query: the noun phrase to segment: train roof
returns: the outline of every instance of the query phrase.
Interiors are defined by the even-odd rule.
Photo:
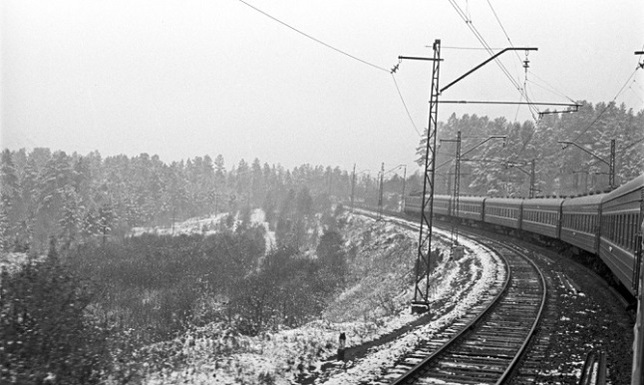
[[[584,205],[599,205],[599,204],[605,196],[605,194],[599,194],[595,195],[590,195],[579,197],[567,199],[563,201],[563,207],[575,206]]]
[[[564,200],[563,198],[538,198],[534,199],[528,199],[524,200],[523,208],[533,208],[537,209],[546,208],[559,208]]]
[[[632,192],[636,190],[644,188],[644,173],[638,177],[622,185],[609,193],[605,194],[604,198],[601,203],[609,201],[621,196]]]
[[[479,196],[459,196],[459,202],[466,202],[470,203],[474,202],[477,203],[482,203],[484,199],[487,199],[485,197]]]
[[[487,204],[492,204],[499,203],[513,205],[518,205],[522,204],[525,200],[526,199],[518,198],[487,198],[485,201],[487,206]]]

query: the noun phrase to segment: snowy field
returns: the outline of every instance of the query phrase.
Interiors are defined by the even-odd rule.
[[[466,239],[461,239],[466,251],[464,257],[456,261],[450,259],[445,239],[449,236],[436,228],[434,245],[439,244],[444,256],[431,276],[431,302],[441,306],[432,309],[432,321],[403,334],[394,341],[372,347],[367,354],[353,362],[335,362],[322,374],[322,366],[335,358],[340,331],[347,335],[347,347],[357,346],[376,339],[404,326],[419,316],[411,314],[409,305],[413,294],[413,268],[416,256],[416,232],[382,221],[378,222],[360,215],[345,214],[347,224],[342,230],[347,249],[358,250],[349,263],[354,279],[328,308],[322,318],[295,329],[281,330],[252,337],[233,334],[216,323],[192,331],[180,338],[147,348],[148,352],[158,351],[161,356],[179,355],[186,364],[182,370],[163,370],[146,373],[144,383],[151,384],[260,384],[264,383],[289,384],[309,374],[319,374],[318,382],[323,380],[329,384],[353,384],[380,377],[387,366],[414,348],[420,340],[431,339],[433,335],[458,319],[489,289],[495,278],[499,260],[485,248]],[[190,228],[202,231],[203,224],[217,219],[209,218],[175,226],[175,235]],[[257,223],[263,220],[261,213],[254,213],[253,218]],[[274,241],[267,236],[267,245]],[[157,234],[168,229],[156,229]]]

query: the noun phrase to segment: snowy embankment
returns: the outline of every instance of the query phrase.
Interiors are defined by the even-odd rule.
[[[170,227],[154,226],[156,227],[134,227],[127,236],[140,236],[144,234],[167,235],[179,235],[202,234],[206,236],[215,234],[220,231],[223,223],[228,213],[221,213],[199,218],[194,218],[178,223]],[[251,223],[258,225],[263,226],[266,232],[266,251],[271,250],[275,245],[275,233],[269,229],[268,223],[265,220],[265,215],[264,211],[260,209],[256,209],[251,214]],[[233,222],[230,230],[234,231],[239,222],[237,218]]]
[[[265,383],[288,384],[310,374],[321,374],[323,365],[335,356],[340,332],[347,334],[347,348],[358,346],[399,329],[419,317],[411,314],[409,305],[413,295],[414,282],[413,271],[416,255],[416,232],[404,229],[393,224],[347,213],[342,231],[349,256],[350,283],[327,309],[322,318],[295,329],[281,330],[253,337],[234,335],[216,323],[189,333],[181,338],[149,349],[165,350],[163,354],[182,356],[183,369],[151,372],[146,374],[144,384],[176,384],[183,383],[200,384]],[[448,234],[435,229],[436,244],[444,253],[432,275],[430,295],[432,305],[432,321],[403,334],[395,340],[375,346],[355,361],[329,368],[318,380],[326,379],[328,384],[354,384],[381,376],[384,369],[394,361],[413,349],[420,340],[427,339],[462,316],[488,289],[496,277],[498,259],[486,249],[466,239],[461,240],[466,249],[464,257],[456,261],[449,258],[445,239]]]

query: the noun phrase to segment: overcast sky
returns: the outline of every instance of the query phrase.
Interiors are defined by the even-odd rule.
[[[448,48],[453,47],[481,48],[478,40],[448,0],[402,1],[295,1],[246,0],[251,5],[318,40],[363,61],[353,59],[300,34],[237,0],[185,1],[44,1],[2,0],[1,31],[1,147],[12,149],[42,147],[84,154],[96,149],[103,155],[157,153],[165,163],[197,156],[223,154],[228,168],[243,158],[291,167],[305,163],[373,170],[374,175],[383,161],[387,170],[399,164],[412,164],[419,134],[427,124],[430,62],[403,61],[394,76],[411,115],[411,122],[388,70],[398,63],[398,55],[432,56],[431,43],[438,38],[443,42],[440,84],[445,85],[488,57],[486,51]],[[530,53],[527,88],[531,101],[568,103],[569,99],[597,102],[614,100],[638,111],[644,107],[644,70],[635,71],[638,59],[633,52],[644,48],[644,3],[640,0],[597,1],[557,0],[455,0],[490,47],[538,47],[539,51]],[[490,63],[444,93],[441,99],[521,101],[521,95],[497,65]],[[527,107],[440,105],[439,120],[446,120],[453,112],[532,120]],[[525,75],[520,62],[526,54],[507,52],[502,60],[515,82],[523,86]]]

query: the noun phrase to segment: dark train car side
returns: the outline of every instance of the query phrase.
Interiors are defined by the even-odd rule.
[[[523,199],[509,198],[486,198],[484,206],[484,222],[514,229],[521,229],[521,219]]]
[[[524,201],[523,205],[522,226],[522,230],[529,232],[556,239],[560,239],[561,223],[561,212],[564,199],[560,198],[538,198],[536,199],[529,199]]]
[[[644,174],[604,196],[601,203],[602,209],[599,256],[615,275],[632,294],[637,293],[637,275],[642,254],[641,238],[642,234],[637,230],[643,218]]]
[[[561,224],[561,231],[560,240],[597,255],[599,243],[599,233],[600,203],[605,194],[600,194],[568,199],[565,200],[562,205]]]

